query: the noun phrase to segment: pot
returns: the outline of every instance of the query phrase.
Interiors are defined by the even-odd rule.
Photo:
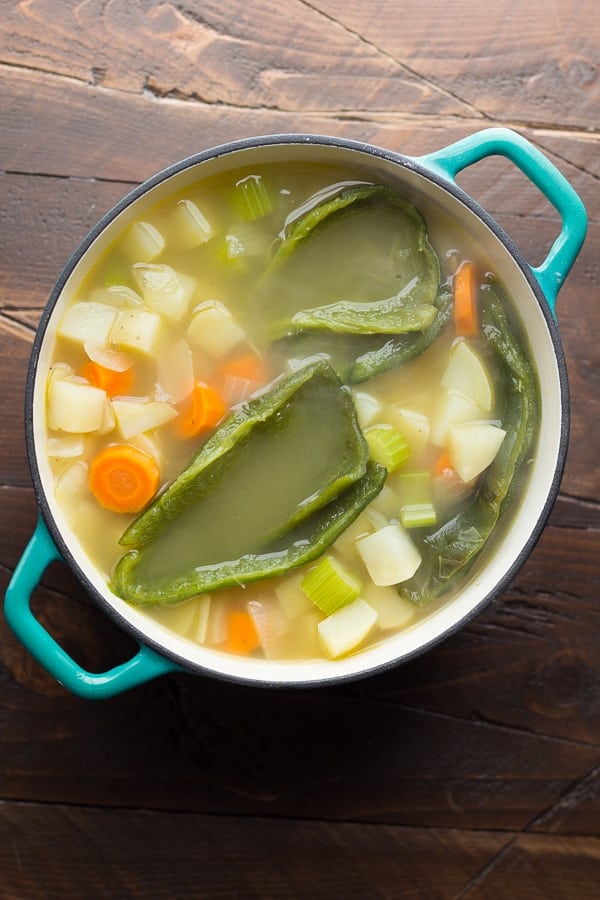
[[[213,675],[242,683],[295,686],[321,685],[382,671],[427,650],[465,624],[506,588],[538,539],[556,497],[564,466],[568,436],[568,393],[566,367],[555,318],[556,297],[584,241],[587,215],[579,197],[552,163],[520,135],[505,129],[488,129],[425,156],[411,158],[358,142],[312,135],[269,136],[231,143],[200,153],[167,168],[132,191],[93,228],[62,271],[42,316],[32,351],[26,390],[26,435],[29,461],[40,514],[38,525],[18,565],[5,595],[5,615],[11,629],[39,662],[61,683],[77,694],[91,698],[105,698],[168,672],[183,671]],[[435,604],[430,613],[415,626],[342,660],[281,662],[236,657],[187,642],[112,594],[86,555],[54,499],[44,440],[44,406],[45,384],[57,321],[82,274],[116,235],[142,208],[193,182],[231,167],[281,159],[307,159],[356,167],[367,180],[389,182],[415,202],[429,222],[440,215],[456,222],[489,259],[518,306],[537,366],[541,392],[540,453],[536,459],[518,509],[490,552],[485,549],[465,587],[449,601]],[[63,558],[102,609],[136,640],[140,649],[129,661],[104,673],[89,673],[68,655],[32,614],[30,596],[51,561]],[[498,224],[456,184],[455,175],[470,165],[497,154],[514,163],[551,203],[561,219],[561,231],[541,265],[532,268]]]

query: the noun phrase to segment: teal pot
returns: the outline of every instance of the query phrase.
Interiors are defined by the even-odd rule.
[[[26,388],[26,435],[29,460],[39,508],[39,523],[6,591],[5,613],[9,626],[42,666],[71,691],[89,698],[105,698],[166,673],[181,671],[217,676],[240,683],[269,686],[316,686],[377,673],[419,655],[459,629],[506,588],[538,539],[557,494],[565,460],[569,425],[567,374],[555,316],[556,297],[582,245],[586,229],[586,213],[580,198],[552,163],[525,139],[510,130],[488,129],[422,157],[410,157],[361,143],[314,135],[277,135],[238,141],[201,152],[158,173],[128,194],[92,229],[64,268],[45,308],[33,346]],[[81,277],[128,223],[160,199],[191,184],[236,167],[279,161],[308,161],[353,168],[367,181],[389,183],[415,202],[430,223],[441,217],[456,223],[489,261],[517,303],[535,358],[541,388],[540,448],[517,509],[489,552],[483,552],[465,586],[448,601],[435,605],[417,625],[338,661],[314,660],[281,662],[233,656],[184,640],[114,595],[93,566],[55,500],[45,446],[45,386],[57,324]],[[102,610],[137,641],[139,649],[128,662],[101,673],[86,672],[46,630],[30,610],[30,597],[49,563],[62,557]],[[506,158],[526,176],[555,208],[562,226],[542,265],[532,267],[494,219],[455,183],[457,174],[478,161],[496,155]]]

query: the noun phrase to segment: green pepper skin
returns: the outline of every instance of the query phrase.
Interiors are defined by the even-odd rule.
[[[502,420],[506,436],[496,457],[482,477],[480,485],[468,506],[423,541],[424,557],[420,569],[411,580],[400,585],[398,589],[402,596],[419,606],[440,595],[456,582],[454,576],[466,572],[487,541],[501,514],[513,496],[521,473],[531,456],[539,417],[539,399],[537,378],[525,354],[510,330],[501,293],[497,285],[487,284],[482,286],[482,328],[490,347],[495,353],[504,376],[506,397]]]
[[[278,380],[266,391],[234,409],[209,439],[203,444],[187,466],[168,487],[126,529],[118,542],[123,546],[142,547],[150,542],[173,520],[192,505],[202,500],[207,486],[206,476],[211,486],[219,477],[226,477],[229,452],[250,437],[253,430],[271,419],[308,383],[323,385],[338,394],[340,403],[345,407],[347,441],[343,454],[337,462],[339,473],[317,496],[308,497],[299,509],[296,517],[291,516],[288,522],[289,528],[319,506],[323,505],[364,474],[368,456],[368,447],[360,429],[350,395],[345,388],[341,388],[337,375],[326,360],[317,360]]]
[[[452,311],[452,294],[448,285],[441,285],[434,303],[435,317],[430,325],[422,331],[405,334],[387,334],[350,336],[332,333],[308,332],[282,339],[278,345],[285,357],[297,354],[299,359],[321,356],[327,358],[345,384],[356,384],[364,382],[375,376],[389,371],[413,360],[425,351],[441,333],[450,319]]]
[[[271,324],[267,332],[270,340],[307,331],[319,330],[333,333],[361,335],[370,334],[401,334],[422,330],[431,324],[436,314],[433,304],[440,284],[440,267],[437,255],[429,243],[426,224],[420,212],[394,189],[387,186],[357,183],[345,186],[332,196],[328,196],[306,211],[300,210],[286,226],[281,243],[262,280],[263,293],[259,293],[258,301]],[[351,297],[355,285],[339,279],[346,273],[335,270],[334,283],[327,288],[318,275],[313,282],[309,276],[306,286],[321,303],[287,310],[287,279],[291,279],[290,297],[294,297],[296,284],[301,282],[297,273],[290,275],[286,263],[293,259],[298,248],[308,245],[313,248],[328,227],[345,219],[378,210],[392,213],[387,233],[397,238],[402,243],[395,256],[390,249],[380,248],[380,262],[396,260],[388,277],[371,297]],[[352,273],[352,245],[345,248],[349,269]],[[283,281],[279,280],[282,267],[285,273]],[[377,262],[377,247],[371,261]]]
[[[357,517],[360,513],[380,492],[387,476],[387,469],[369,461],[365,474],[326,506],[315,512],[286,537],[285,542],[280,541],[272,548],[263,553],[247,554],[239,559],[205,567],[201,566],[182,576],[151,586],[136,579],[136,571],[142,551],[130,550],[119,562],[113,575],[111,587],[116,594],[135,606],[173,605],[200,594],[247,584],[284,574],[297,567],[318,558]]]

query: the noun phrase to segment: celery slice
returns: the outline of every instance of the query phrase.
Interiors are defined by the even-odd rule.
[[[407,460],[410,454],[409,445],[405,438],[395,429],[390,425],[382,424],[369,427],[364,432],[371,458],[391,472],[398,468],[401,464]]]
[[[311,570],[306,575],[300,585],[305,594],[322,612],[328,615],[349,604],[360,595],[362,585],[359,580],[346,570],[331,556],[326,556]]]
[[[263,218],[272,212],[274,208],[273,200],[270,190],[261,175],[249,175],[237,181],[231,195],[231,203],[236,212],[246,221],[251,222]]]
[[[420,472],[403,473],[397,477],[396,486],[398,491],[400,503],[400,521],[405,528],[429,527],[436,524],[436,512],[433,502],[432,493],[431,476],[428,471]]]

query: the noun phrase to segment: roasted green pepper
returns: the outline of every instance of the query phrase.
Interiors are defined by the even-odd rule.
[[[329,533],[338,536],[338,519],[348,524],[371,495],[376,479],[372,470],[367,478],[368,448],[359,427],[350,392],[341,383],[329,363],[320,360],[276,381],[270,389],[235,410],[200,449],[185,470],[125,531],[120,544],[135,548],[118,562],[112,579],[115,592],[134,603],[172,603],[201,592],[274,575],[313,557],[314,546],[326,547]],[[294,529],[305,527],[309,530],[299,538]],[[366,477],[362,488],[355,487]]]
[[[437,255],[429,243],[425,221],[416,208],[395,190],[387,186],[358,183],[344,186],[298,212],[286,225],[281,242],[263,279],[256,299],[271,339],[313,330],[349,334],[402,334],[426,329],[436,317],[434,302],[439,287],[440,269]]]
[[[348,335],[318,332],[307,332],[285,338],[277,343],[284,357],[297,355],[299,359],[318,356],[327,357],[344,382],[348,384],[357,384],[409,362],[425,351],[439,335],[450,318],[452,310],[452,294],[448,285],[441,285],[434,302],[435,317],[430,325],[421,332],[398,334],[385,333],[379,334]]]
[[[504,408],[501,417],[506,436],[496,457],[482,477],[480,485],[469,504],[453,518],[423,540],[423,562],[413,579],[399,586],[399,593],[419,606],[444,592],[454,581],[455,574],[465,573],[486,542],[519,481],[519,475],[532,453],[539,412],[538,386],[536,376],[520,344],[508,322],[505,310],[506,304],[499,286],[489,283],[481,287],[482,306],[481,311],[482,329],[493,353],[504,382]]]

